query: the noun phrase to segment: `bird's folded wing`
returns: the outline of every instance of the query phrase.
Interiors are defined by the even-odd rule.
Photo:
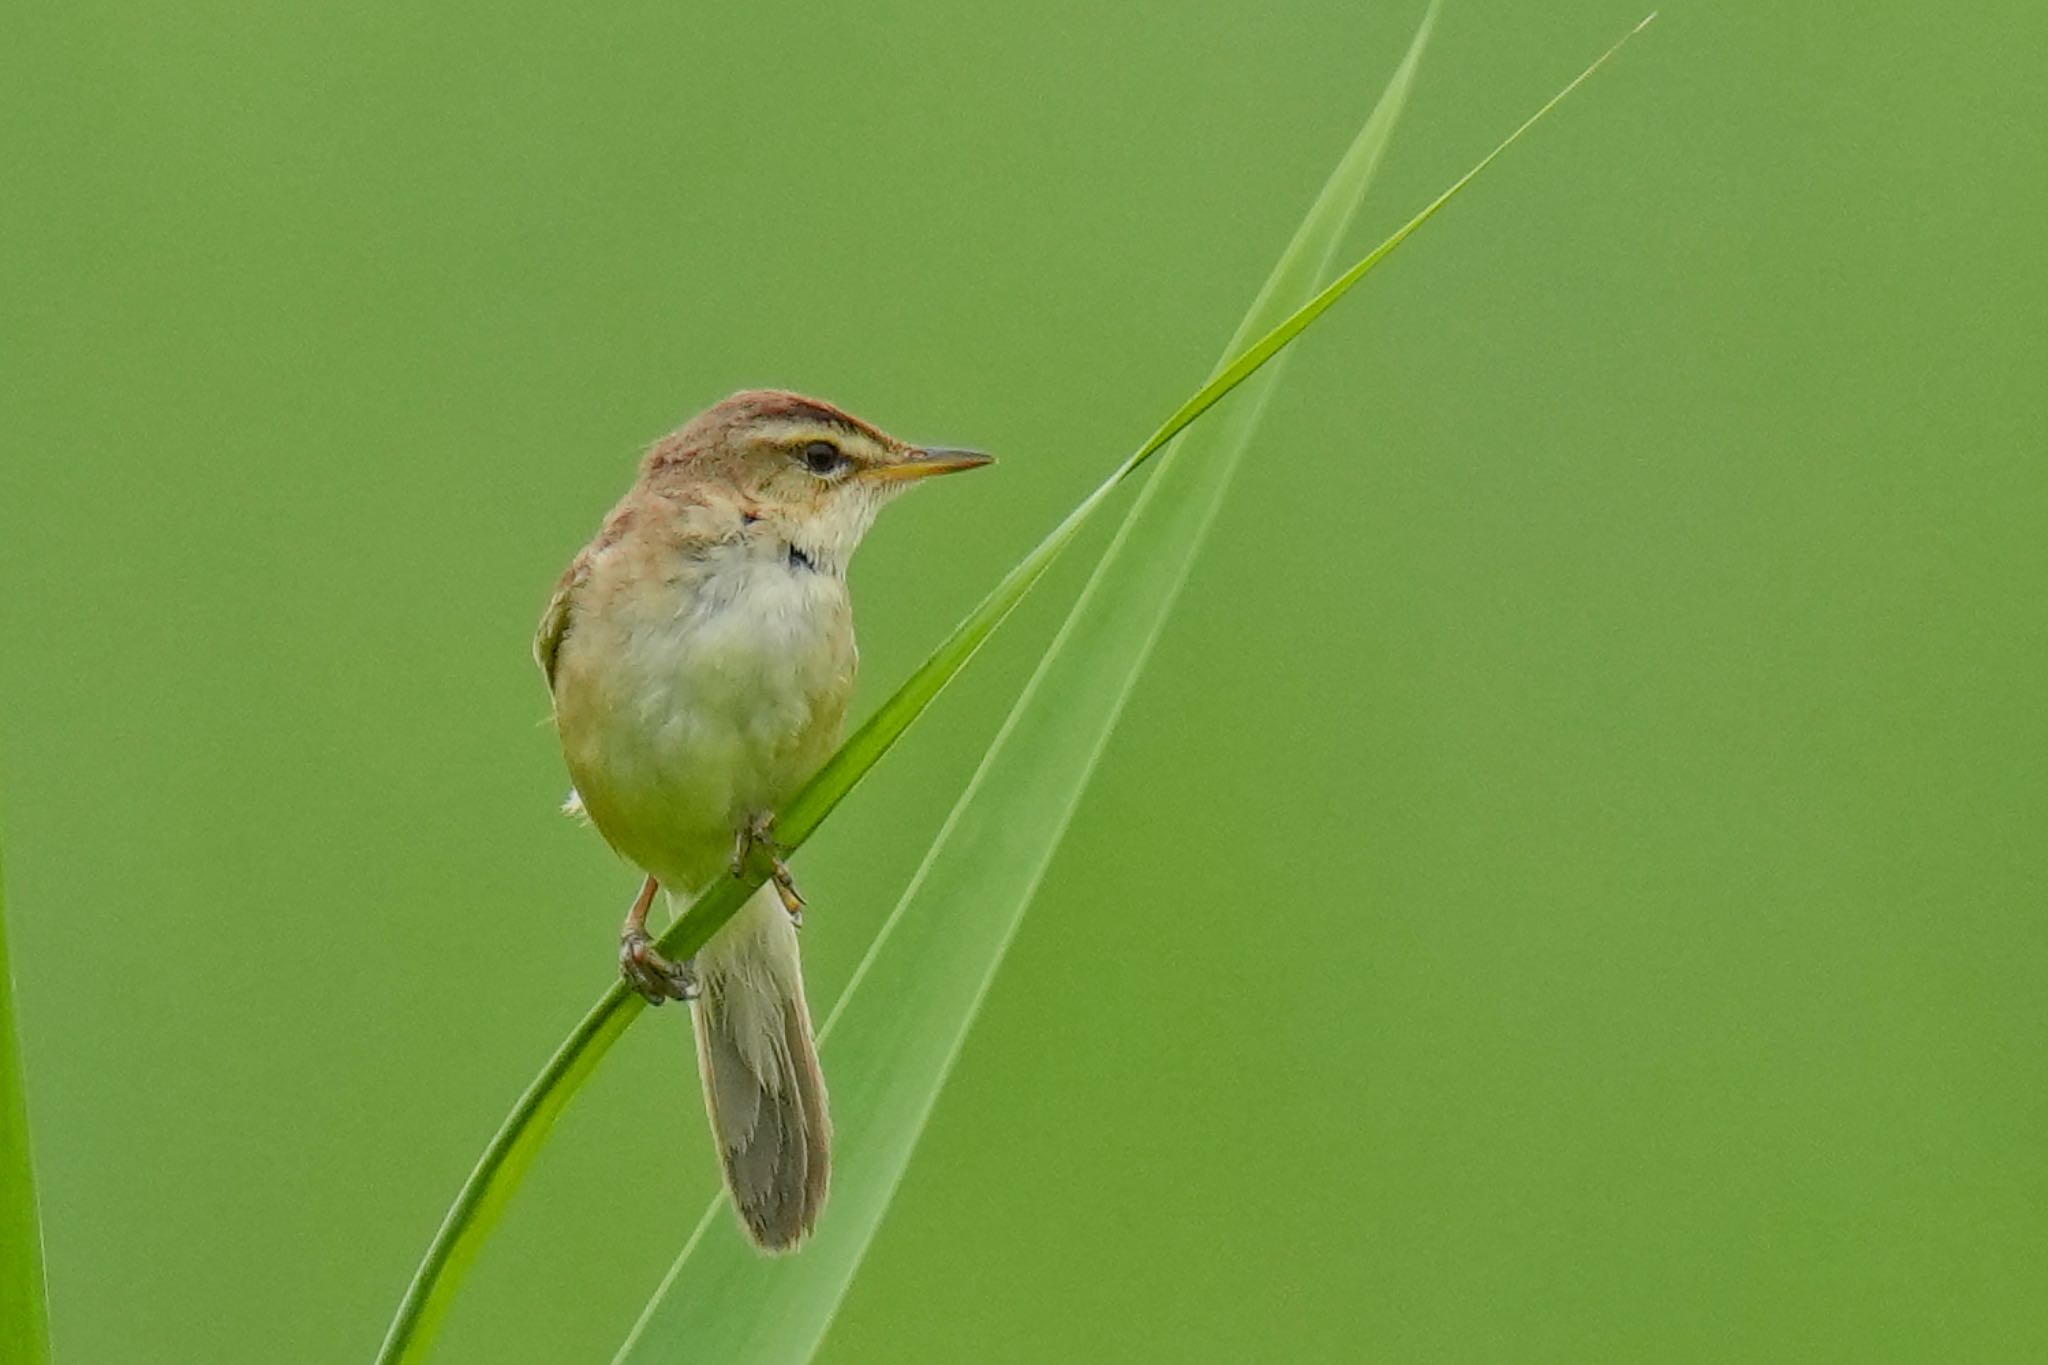
[[[573,602],[576,591],[588,577],[588,560],[586,555],[579,553],[562,576],[544,610],[533,643],[534,656],[552,692],[559,649],[571,625]]]

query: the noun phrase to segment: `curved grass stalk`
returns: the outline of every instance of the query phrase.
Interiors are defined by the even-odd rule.
[[[28,1365],[46,1365],[49,1359],[46,1289],[38,1203],[32,1164],[23,1074],[14,1015],[12,978],[8,960],[4,898],[4,885],[0,885],[0,1360]]]
[[[837,1151],[830,1211],[799,1257],[760,1258],[720,1213],[724,1195],[716,1195],[617,1354],[612,1365],[693,1356],[753,1364],[809,1361],[823,1341],[890,1204],[973,1020],[1085,790],[1112,730],[1193,565],[1284,367],[1284,356],[1250,379],[1215,424],[1176,437],[1132,506],[917,870],[820,1030],[831,1070]],[[1325,277],[1392,134],[1435,18],[1433,3],[1389,84],[1268,277],[1218,365],[1222,366]]]
[[[1276,356],[1613,55],[1618,42],[1427,206],[1295,312],[1236,355],[1164,422],[999,582],[895,693],[858,729],[777,818],[777,840],[788,850],[800,846],[981,647],[1119,486],[1219,401]],[[439,1322],[498,1216],[569,1099],[646,1004],[616,981],[598,998],[517,1101],[458,1193],[407,1288],[376,1359],[382,1365],[424,1360]],[[739,877],[724,878],[697,898],[659,940],[659,950],[674,959],[691,957],[768,876],[764,852]]]

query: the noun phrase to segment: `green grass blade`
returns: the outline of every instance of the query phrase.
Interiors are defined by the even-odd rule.
[[[1217,424],[1176,438],[1120,528],[824,1028],[836,1134],[833,1192],[826,1216],[800,1256],[771,1260],[754,1252],[716,1199],[623,1346],[613,1365],[689,1357],[763,1365],[809,1360],[823,1338],[877,1230],[970,1026],[1202,544],[1283,367],[1274,363],[1245,385]],[[1270,328],[1327,273],[1403,107],[1434,18],[1433,5],[1389,85],[1277,263],[1218,365],[1221,374],[1245,342]]]
[[[0,877],[0,1360],[28,1365],[42,1365],[50,1359],[41,1227],[32,1163],[23,1072],[14,1014],[12,973],[7,950],[4,879]]]
[[[969,660],[1120,484],[1218,401],[1284,348],[1612,54],[1612,49],[1436,200],[1307,304],[1229,363],[1171,416],[1021,561],[860,729],[779,816],[776,837],[787,848],[799,847]],[[424,1360],[435,1328],[501,1210],[567,1101],[645,1004],[616,982],[600,996],[519,1099],[473,1168],[414,1273],[377,1357],[380,1365]],[[723,879],[700,896],[659,941],[660,950],[672,957],[689,957],[732,915],[769,872],[758,859],[742,877]]]

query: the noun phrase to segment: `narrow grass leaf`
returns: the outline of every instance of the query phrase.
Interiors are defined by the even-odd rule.
[[[986,991],[1088,784],[1105,743],[1185,580],[1283,367],[1274,363],[1247,382],[1214,423],[1176,437],[1119,529],[902,897],[824,1026],[836,1134],[833,1194],[825,1218],[800,1256],[770,1260],[755,1253],[716,1200],[618,1354],[614,1365],[689,1358],[759,1364],[807,1361],[822,1340],[877,1230]],[[1435,13],[1433,5],[1389,85],[1295,234],[1219,362],[1219,374],[1249,341],[1273,326],[1323,278],[1372,177],[1413,79]]]
[[[779,815],[776,839],[787,849],[799,847],[976,653],[1121,483],[1224,397],[1279,353],[1618,49],[1618,43],[1421,212],[1292,315],[1241,353],[1179,408],[1031,551],[847,742]],[[435,1329],[473,1259],[567,1101],[645,1004],[617,982],[597,999],[517,1101],[462,1186],[409,1283],[377,1357],[380,1365],[424,1360]],[[724,878],[700,895],[658,941],[662,953],[689,958],[730,918],[768,875],[764,852],[739,877]]]
[[[50,1359],[41,1226],[32,1164],[23,1069],[15,1018],[13,980],[7,947],[4,877],[0,877],[0,1361],[42,1365]]]

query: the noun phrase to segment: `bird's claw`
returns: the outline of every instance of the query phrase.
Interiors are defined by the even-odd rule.
[[[797,887],[792,873],[780,847],[773,839],[774,816],[772,812],[764,812],[754,816],[737,831],[731,865],[732,875],[737,878],[744,875],[746,863],[755,846],[759,845],[769,851],[772,883],[787,914],[796,927],[801,928],[806,900]]]
[[[744,875],[747,861],[757,844],[768,850],[777,869],[786,871],[786,866],[782,864],[782,851],[773,838],[775,815],[768,810],[753,814],[736,829],[733,849],[730,862],[730,872],[736,879]]]
[[[657,1006],[671,999],[688,1001],[697,998],[701,990],[696,974],[690,963],[676,963],[664,957],[654,948],[652,939],[644,932],[628,931],[622,935],[619,955],[621,975],[629,985],[651,1004]]]

